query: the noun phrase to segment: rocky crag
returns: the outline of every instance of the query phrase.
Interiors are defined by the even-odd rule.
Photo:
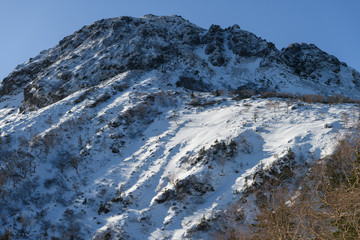
[[[205,238],[216,228],[212,224],[224,208],[241,197],[245,184],[258,183],[256,172],[274,166],[285,159],[291,148],[292,160],[305,166],[333,151],[333,139],[352,125],[358,117],[355,103],[331,105],[320,103],[300,103],[297,98],[261,98],[259,94],[266,92],[313,94],[324,96],[342,95],[346,98],[359,99],[360,73],[312,44],[293,44],[279,51],[273,44],[235,25],[225,29],[213,24],[207,31],[178,16],[161,16],[147,15],[141,18],[123,17],[100,20],[64,38],[57,46],[43,51],[37,56],[18,66],[0,83],[0,234],[20,239],[170,239]],[[240,91],[251,92],[252,98],[238,97]],[[249,201],[249,217],[256,209],[256,204]]]

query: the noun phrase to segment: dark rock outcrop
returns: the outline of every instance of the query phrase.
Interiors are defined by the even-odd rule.
[[[160,17],[148,15],[142,18],[123,17],[101,20],[83,28],[73,34],[62,39],[57,46],[36,57],[34,61],[21,66],[5,78],[0,89],[0,95],[6,95],[15,94],[19,88],[24,88],[24,103],[21,110],[27,109],[32,110],[44,107],[57,101],[82,88],[88,88],[126,71],[137,70],[143,70],[147,71],[156,69],[163,64],[182,56],[180,48],[187,46],[191,48],[200,44],[200,35],[204,30],[190,23],[186,20],[178,16]]]
[[[279,51],[274,44],[258,37],[254,34],[242,29],[237,25],[223,29],[217,25],[212,25],[207,31],[193,24],[179,16],[161,16],[147,15],[141,18],[123,17],[107,19],[103,19],[81,29],[61,40],[57,46],[48,50],[41,52],[38,56],[19,66],[3,80],[0,86],[0,97],[6,95],[13,95],[24,91],[24,100],[20,111],[35,110],[54,103],[81,89],[93,87],[122,73],[136,71],[149,72],[156,70],[166,75],[170,72],[176,75],[173,79],[179,78],[175,85],[194,91],[214,91],[220,86],[212,83],[212,79],[220,68],[225,70],[216,79],[229,77],[234,81],[239,81],[238,86],[221,82],[221,88],[229,88],[233,90],[245,85],[254,86],[261,86],[254,90],[265,89],[273,91],[280,89],[279,85],[287,86],[283,77],[290,74],[290,78],[304,80],[304,84],[310,84],[314,87],[322,86],[323,88],[332,87],[328,92],[340,94],[338,85],[349,88],[360,87],[360,74],[356,71],[342,63],[335,57],[324,52],[312,44],[293,44],[286,48]],[[266,69],[272,69],[270,79]],[[247,63],[252,63],[251,70],[247,69]],[[261,77],[254,72],[262,72]]]
[[[287,65],[293,69],[295,74],[297,74],[301,76],[308,77],[314,72],[318,69],[322,68],[326,68],[334,73],[340,73],[340,67],[342,63],[335,57],[324,52],[317,47],[313,44],[307,44],[303,43],[301,44],[295,43],[286,48],[282,49],[281,54],[282,52],[282,58]]]

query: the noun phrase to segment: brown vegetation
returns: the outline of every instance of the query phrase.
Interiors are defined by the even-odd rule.
[[[264,92],[260,94],[260,98],[270,98],[275,97],[285,99],[292,99],[303,102],[310,103],[317,103],[332,104],[353,103],[360,103],[360,101],[346,97],[342,95],[336,95],[325,97],[327,96],[312,94],[305,94],[303,95],[298,93],[298,94],[287,93],[269,92]]]
[[[239,210],[243,208],[243,202],[238,203],[228,210],[226,216],[227,220],[222,225],[223,231],[218,235],[218,239],[360,239],[360,130],[356,130],[345,138],[339,141],[336,151],[330,156],[320,161],[305,174],[296,173],[291,179],[297,179],[297,188],[289,187],[285,180],[280,184],[272,184],[269,178],[263,183],[259,192],[256,187],[250,190],[260,201],[256,201],[259,210],[253,223],[248,223],[245,214],[238,214]]]
[[[339,95],[327,96],[312,94],[302,94],[298,93],[296,94],[284,92],[260,92],[262,93],[255,92],[251,90],[240,90],[238,91],[232,91],[231,93],[236,96],[233,98],[236,100],[240,100],[245,98],[249,98],[253,96],[256,96],[260,98],[273,98],[290,99],[303,102],[310,103],[315,103],[334,104],[351,103],[355,103],[359,104],[360,100],[352,99],[343,95]]]

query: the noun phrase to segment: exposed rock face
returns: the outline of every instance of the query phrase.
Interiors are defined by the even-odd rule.
[[[295,43],[284,49],[282,49],[282,57],[289,66],[294,69],[295,73],[305,77],[309,77],[312,73],[320,68],[327,67],[331,71],[335,73],[339,73],[341,64],[339,60],[335,57],[324,52],[314,45],[312,44],[307,44],[303,43],[301,44]]]
[[[240,30],[240,28],[237,24],[227,29],[229,33],[227,39],[228,37],[228,43],[229,47],[237,56],[244,57],[259,57],[263,58],[271,56],[278,56],[280,52],[276,49],[274,44],[266,41],[258,37],[254,34],[246,31]]]
[[[13,90],[9,87],[11,79],[23,79],[17,86],[22,87],[28,84],[24,90],[25,99],[22,109],[34,109],[43,107],[60,100],[79,89],[94,86],[103,81],[115,76],[120,73],[131,70],[151,70],[182,55],[179,49],[185,46],[192,47],[199,43],[200,34],[203,30],[180,17],[157,17],[150,15],[139,19],[128,17],[122,17],[97,21],[93,24],[85,27],[60,41],[57,46],[47,51],[45,60],[41,60],[41,55],[34,59],[35,63],[28,63],[23,67],[11,74],[3,83],[1,94],[12,94]],[[41,75],[36,74],[41,70]]]
[[[301,77],[310,79],[315,82],[319,83],[323,83],[327,85],[335,85],[342,86],[342,78],[344,77],[341,73],[341,68],[346,69],[347,67],[346,63],[341,63],[337,58],[324,52],[314,45],[302,43],[302,44],[295,43],[286,48],[282,49],[281,56],[287,65],[293,69],[294,74],[301,76]],[[360,78],[353,76],[352,81],[357,86]],[[325,77],[322,73],[326,73]]]
[[[149,15],[141,18],[121,17],[98,21],[61,40],[57,46],[42,52],[28,62],[18,66],[0,85],[0,239],[12,233],[14,239],[38,239],[51,236],[56,239],[209,239],[215,229],[209,220],[218,218],[218,211],[228,208],[230,203],[237,201],[250,180],[259,185],[267,179],[277,186],[282,180],[291,178],[295,162],[313,161],[332,151],[332,145],[337,134],[356,123],[358,118],[355,104],[324,104],[324,97],[316,96],[321,103],[297,103],[291,106],[291,101],[281,101],[277,98],[258,98],[253,94],[262,91],[273,91],[346,95],[359,98],[359,73],[312,45],[294,44],[280,51],[272,44],[235,25],[225,29],[213,24],[208,31],[198,27],[178,16],[160,17]],[[256,209],[255,203],[262,204],[267,198],[262,192],[257,195],[257,200],[249,198],[247,211],[254,217]],[[198,238],[195,231],[210,231]],[[227,90],[239,90],[239,95],[232,94]]]
[[[92,87],[121,73],[132,71],[141,71],[145,73],[155,70],[163,73],[171,71],[179,74],[189,79],[196,79],[195,84],[205,86],[206,88],[184,84],[179,86],[192,90],[210,91],[220,88],[249,88],[275,90],[280,90],[292,80],[298,84],[300,79],[304,79],[306,84],[313,83],[315,88],[318,83],[334,87],[332,94],[340,93],[336,87],[340,85],[347,87],[357,87],[360,80],[358,73],[341,62],[335,57],[328,54],[311,44],[293,44],[281,51],[277,50],[274,44],[266,41],[249,32],[243,30],[237,25],[224,29],[217,25],[212,25],[207,31],[178,16],[159,17],[152,15],[147,15],[141,18],[123,17],[101,20],[83,28],[60,41],[58,45],[41,53],[27,63],[20,65],[7,77],[2,82],[0,88],[0,95],[9,95],[24,91],[24,101],[20,110],[33,110],[47,106],[64,98],[80,89]],[[228,78],[232,81],[213,84],[216,80]],[[221,77],[215,70],[220,67],[224,69]]]
[[[1,96],[6,95],[12,94],[17,92],[23,88],[25,84],[26,84],[37,78],[39,74],[53,63],[53,61],[48,58],[44,58],[46,59],[39,60],[35,60],[35,62],[32,58],[27,64],[17,66],[17,68],[5,78],[3,80],[1,84],[0,93]]]
[[[209,56],[209,60],[213,66],[221,66],[225,65],[228,60],[226,57],[225,52],[224,44],[225,40],[224,31],[219,25],[211,25],[206,35],[203,37],[202,41],[205,45],[206,43],[205,54]]]

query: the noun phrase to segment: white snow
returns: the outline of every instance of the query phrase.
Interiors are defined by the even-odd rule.
[[[20,181],[10,180],[2,187],[9,193],[12,201],[1,201],[7,207],[0,209],[7,220],[4,228],[13,227],[19,231],[21,227],[16,220],[20,213],[29,219],[27,229],[29,238],[36,238],[45,232],[59,237],[72,226],[81,225],[81,237],[88,239],[111,230],[112,236],[134,239],[186,239],[204,216],[209,218],[238,199],[244,187],[245,179],[262,166],[267,167],[287,153],[288,149],[294,151],[297,161],[305,161],[311,165],[315,161],[333,152],[337,138],[358,120],[358,106],[354,104],[340,104],[336,105],[291,103],[289,108],[285,101],[291,100],[251,98],[237,101],[227,92],[221,96],[196,92],[193,97],[189,91],[174,86],[179,77],[196,69],[200,79],[217,89],[233,89],[262,80],[268,81],[280,91],[305,94],[322,92],[328,94],[328,89],[294,75],[286,66],[261,67],[262,58],[252,57],[237,61],[234,54],[225,46],[224,53],[229,61],[227,66],[217,67],[210,65],[204,46],[189,51],[189,45],[180,50],[187,56],[169,63],[161,70],[126,72],[105,80],[97,76],[102,81],[93,88],[83,89],[74,83],[69,85],[77,88],[75,92],[63,99],[36,111],[20,113],[19,107],[24,99],[22,93],[14,96],[4,96],[0,102],[1,170],[5,167],[8,154],[12,153],[12,161],[28,166],[29,162],[20,162],[30,159],[32,168]],[[87,40],[74,51],[81,56],[67,65],[70,55],[53,64],[53,69],[66,66],[74,74],[79,72],[79,79],[84,76],[89,77],[88,72],[96,71],[101,60],[107,59],[106,51],[102,51],[102,44],[108,38],[100,36],[95,42]],[[229,142],[231,139],[237,143],[238,153],[229,159],[220,156],[215,160],[195,162],[204,148],[208,151],[217,142]],[[338,88],[331,86],[334,93],[350,92],[356,94],[349,69],[342,66],[339,75],[344,79],[344,84]],[[210,186],[214,189],[190,194],[185,191],[197,191],[192,189],[179,189],[178,182],[195,181],[202,187]],[[59,85],[60,80],[56,78],[54,69],[44,80],[48,81],[46,86]],[[174,21],[183,22],[181,26],[174,24],[172,30],[181,33],[186,26],[193,26],[174,17]],[[196,98],[209,104],[197,107],[190,105]],[[158,38],[150,40],[164,47],[167,43]],[[48,50],[33,61],[37,61],[53,50]],[[151,16],[146,16],[143,21],[152,21]],[[131,41],[138,41],[139,36],[132,36]],[[114,49],[121,56],[123,48]],[[159,22],[165,26],[165,19],[159,18]],[[115,57],[112,64],[120,60]],[[117,89],[123,83],[124,89]],[[110,97],[101,100],[106,94]],[[32,154],[29,159],[25,153]],[[150,49],[147,54],[154,54]],[[186,188],[194,187],[185,184]]]

